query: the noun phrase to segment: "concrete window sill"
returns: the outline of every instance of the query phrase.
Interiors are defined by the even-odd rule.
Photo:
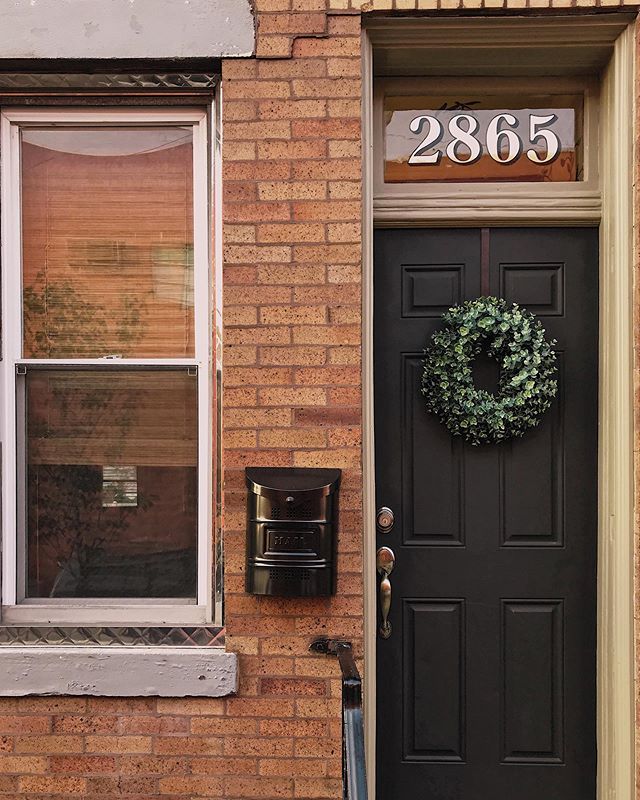
[[[5,647],[0,649],[0,696],[54,695],[137,696],[179,697],[186,696],[219,697],[236,693],[238,684],[238,661],[236,653],[229,653],[218,647],[154,647],[150,646],[128,647],[104,647],[56,646]]]

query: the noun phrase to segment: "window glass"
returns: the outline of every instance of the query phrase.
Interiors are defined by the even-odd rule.
[[[27,597],[196,598],[197,484],[197,379],[193,369],[30,369],[18,379],[17,391],[25,406],[26,516],[27,560]]]
[[[469,182],[492,181],[517,182],[569,182],[583,179],[582,149],[583,95],[501,93],[493,95],[458,92],[450,95],[386,95],[384,101],[384,180],[388,183],[429,182]]]
[[[24,325],[23,354],[25,358],[67,358],[117,356],[133,358],[190,357],[194,355],[193,238],[193,148],[191,127],[107,128],[85,128],[23,129],[21,142],[22,162],[23,304]]]

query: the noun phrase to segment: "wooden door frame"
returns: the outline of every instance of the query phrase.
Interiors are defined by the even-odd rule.
[[[635,800],[635,712],[634,587],[634,347],[633,273],[636,248],[634,219],[635,64],[635,24],[630,22],[616,40],[601,82],[599,163],[602,199],[600,238],[599,460],[597,690],[598,800]],[[364,485],[365,697],[366,745],[370,800],[375,798],[377,596],[375,568],[376,547],[373,370],[373,236],[375,220],[373,197],[373,48],[371,37],[365,26],[362,37],[363,117],[363,458]],[[450,207],[447,211],[448,225],[465,224],[527,224],[520,206],[518,219],[497,208],[488,219],[485,204],[474,213],[472,203],[466,203],[459,216]],[[400,207],[394,215],[386,214],[384,225],[417,225],[416,215],[407,215]],[[577,213],[575,218],[560,220],[563,226],[588,222]],[[532,203],[530,224],[542,224]],[[425,224],[445,224],[427,216]],[[462,31],[469,22],[462,17],[458,22]],[[387,23],[391,29],[397,20],[389,19]]]

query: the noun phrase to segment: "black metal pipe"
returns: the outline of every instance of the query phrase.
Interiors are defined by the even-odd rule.
[[[343,800],[367,800],[367,790],[362,701],[362,685],[361,678],[354,659],[351,642],[340,640],[333,640],[323,637],[314,641],[310,647],[311,651],[337,657],[342,673],[342,744]]]

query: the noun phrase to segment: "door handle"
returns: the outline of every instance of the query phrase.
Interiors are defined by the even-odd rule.
[[[395,556],[392,550],[388,547],[380,547],[377,552],[377,570],[381,577],[379,591],[380,603],[382,618],[382,623],[379,629],[380,636],[386,640],[390,637],[392,630],[392,626],[388,619],[391,605],[392,591],[391,583],[389,577],[395,565]]]

